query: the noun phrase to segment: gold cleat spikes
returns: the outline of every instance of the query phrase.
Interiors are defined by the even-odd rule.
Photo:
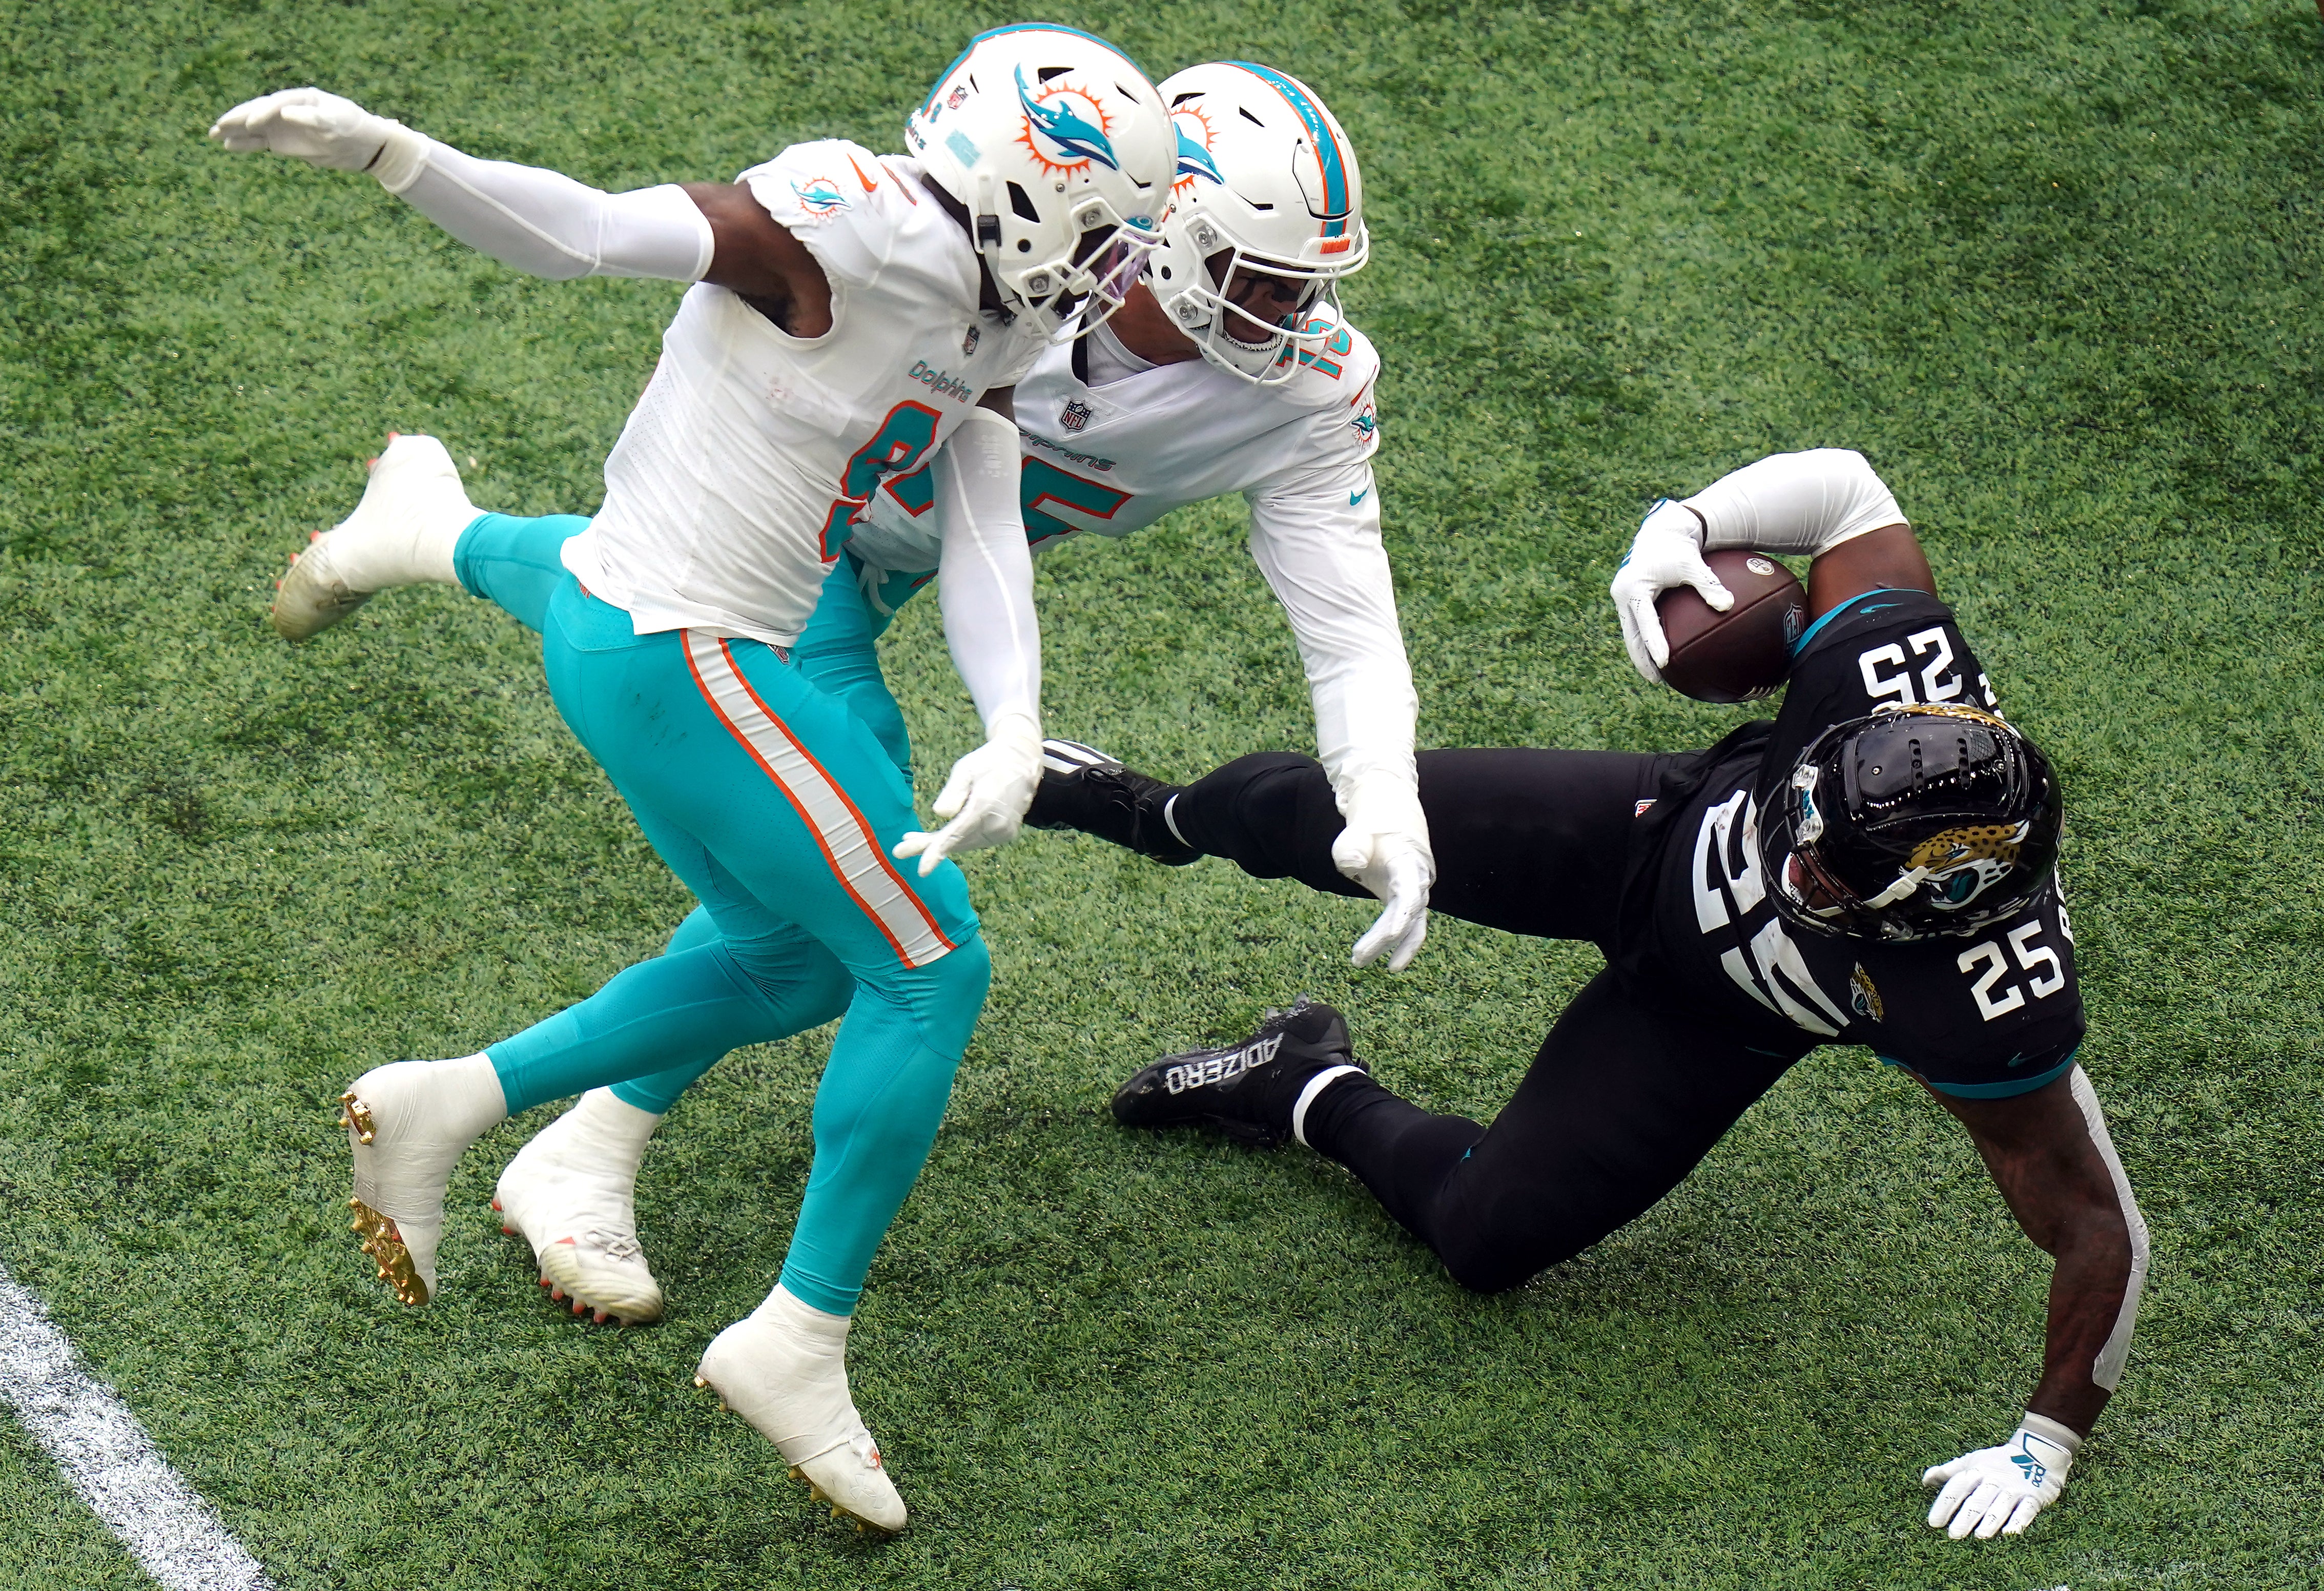
[[[881,1540],[890,1539],[894,1533],[883,1527],[855,1515],[833,1499],[808,1475],[800,1465],[788,1466],[788,1478],[806,1484],[808,1489],[810,1505],[825,1505],[830,1508],[832,1520],[835,1522],[844,1520],[852,1524],[858,1534],[869,1534]],[[710,1389],[706,1379],[698,1374],[692,1379],[697,1389]],[[731,1412],[723,1395],[718,1401],[721,1412]]]
[[[341,1095],[342,1112],[341,1122],[361,1143],[368,1145],[374,1142],[375,1129],[371,1109],[350,1089]]]
[[[374,1261],[380,1279],[394,1291],[400,1301],[408,1306],[424,1305],[429,1300],[428,1287],[418,1272],[394,1221],[356,1198],[349,1199],[356,1216],[352,1229],[362,1235],[361,1249]]]

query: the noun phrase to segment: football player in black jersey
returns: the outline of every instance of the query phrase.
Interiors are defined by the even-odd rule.
[[[1471,1289],[1508,1289],[1595,1243],[1661,1199],[1795,1060],[1821,1043],[1862,1044],[1914,1078],[1963,1124],[2025,1234],[2055,1259],[2043,1374],[2010,1438],[1926,1471],[1941,1491],[1928,1519],[1955,1538],[2020,1532],[2051,1502],[2122,1373],[2147,1260],[2146,1233],[2088,1078],[2074,1062],[2084,1031],[2069,920],[2055,871],[2062,817],[2058,780],[2041,751],[2008,724],[1893,496],[1859,454],[1828,449],[1766,458],[1646,517],[1614,588],[1635,662],[1652,680],[1667,653],[1652,603],[1660,589],[1692,584],[1721,611],[1729,600],[1702,555],[1722,546],[1811,556],[1810,611],[1776,720],[1746,725],[1710,749],[1681,755],[1522,749],[1420,752],[1418,781],[1438,868],[1433,908],[1517,934],[1595,941],[1608,964],[1564,1009],[1510,1102],[1489,1125],[1420,1110],[1371,1079],[1338,1012],[1304,1001],[1238,1045],[1163,1059],[1123,1084],[1113,1108],[1127,1125],[1213,1124],[1254,1142],[1296,1140],[1344,1164]],[[1330,857],[1341,820],[1331,785],[1312,758],[1272,752],[1243,757],[1185,787],[1149,779],[1086,747],[1058,742],[1028,822],[1088,832],[1173,864],[1223,856],[1252,874],[1358,896]]]

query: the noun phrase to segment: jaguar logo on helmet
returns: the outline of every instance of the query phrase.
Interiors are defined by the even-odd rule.
[[[2063,828],[2056,776],[2041,752],[2016,729],[1990,714],[1958,704],[1934,704],[1875,713],[1830,727],[1801,752],[1783,786],[1775,821],[1762,828],[1763,859],[1775,911],[1788,921],[1817,930],[1897,941],[1971,933],[2026,909],[2051,888]]]
[[[1037,89],[1027,82],[1021,64],[1014,74],[1026,120],[1020,141],[1042,167],[1055,176],[1071,175],[1095,162],[1111,170],[1120,170],[1120,160],[1108,136],[1112,123],[1101,102],[1089,92],[1061,80],[1049,82]]]
[[[2031,824],[2022,821],[2015,825],[1968,826],[1949,829],[1921,842],[1907,858],[1905,877],[1930,890],[1930,904],[1939,911],[1954,911],[1969,906],[1989,888],[2008,877],[2015,868]]]

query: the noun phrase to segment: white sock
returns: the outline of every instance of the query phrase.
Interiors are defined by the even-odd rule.
[[[852,1323],[852,1317],[830,1313],[805,1303],[779,1283],[752,1315],[771,1322],[819,1348],[843,1355]]]
[[[432,1063],[450,1112],[449,1120],[465,1131],[469,1142],[509,1116],[505,1096],[489,1054],[482,1053]]]
[[[382,451],[360,504],[328,537],[329,568],[351,590],[374,591],[418,583],[457,583],[453,557],[460,536],[481,513],[467,500],[456,467],[441,442],[430,436],[399,435]]]
[[[573,1142],[600,1152],[604,1162],[623,1165],[633,1171],[663,1116],[621,1101],[611,1087],[601,1087],[586,1092],[566,1117]]]
[[[844,1445],[864,1429],[853,1401],[845,1370],[845,1345],[853,1317],[835,1315],[806,1304],[779,1284],[753,1313],[753,1318],[781,1332],[789,1355],[782,1396],[781,1428],[767,1431],[791,1463],[799,1463]]]

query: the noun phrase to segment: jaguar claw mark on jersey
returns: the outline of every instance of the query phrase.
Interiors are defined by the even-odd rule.
[[[1816,781],[1794,786],[1804,754],[1830,735],[1907,693],[1915,703],[1957,703],[1983,676],[1950,610],[1924,591],[1878,591],[1855,598],[1827,614],[1803,636],[1778,720],[1748,726],[1703,756],[1683,803],[1672,802],[1654,907],[1653,955],[1641,963],[1672,967],[1683,986],[1730,1003],[1738,1020],[1762,1026],[1771,1049],[1800,1041],[1862,1044],[1943,1091],[1971,1097],[2001,1097],[2043,1086],[2069,1067],[2085,1030],[2068,920],[2055,877],[2045,875],[2029,900],[1963,932],[1897,939],[1854,930],[1800,932],[1778,908],[1792,853],[1760,832],[1773,812],[1789,805],[1792,839],[1817,830]],[[1994,885],[1987,872],[2014,865],[2028,837],[2017,822],[1960,824],[1923,839],[1911,853],[1913,888],[1958,889],[1969,914]],[[1988,708],[1955,707],[1947,716],[1998,724]],[[1918,662],[1900,684],[1899,665]]]

